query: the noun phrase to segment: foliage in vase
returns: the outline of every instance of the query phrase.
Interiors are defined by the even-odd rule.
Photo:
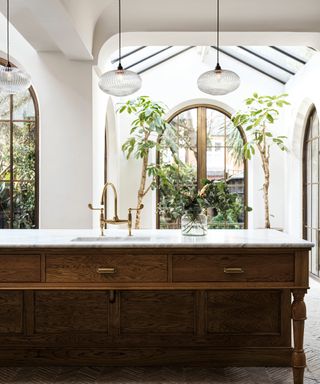
[[[261,159],[264,176],[263,190],[265,221],[265,228],[270,228],[270,215],[269,198],[270,176],[270,149],[274,146],[278,148],[282,151],[288,151],[285,142],[286,136],[273,133],[272,127],[279,117],[281,109],[289,104],[286,99],[288,95],[284,94],[273,96],[261,96],[256,93],[245,100],[246,109],[238,112],[231,118],[235,126],[241,126],[248,134],[247,136],[248,140],[241,149],[245,159],[250,160],[257,150]]]

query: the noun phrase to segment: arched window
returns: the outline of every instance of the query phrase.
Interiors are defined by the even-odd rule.
[[[320,276],[319,259],[320,254],[319,249],[320,231],[319,206],[320,186],[320,163],[319,159],[320,139],[319,119],[315,108],[313,108],[308,118],[304,139],[303,172],[304,197],[303,198],[303,230],[304,238],[315,243],[315,247],[312,248],[311,255],[310,270],[312,274]]]
[[[176,129],[177,137],[172,139],[174,143],[173,147],[158,154],[158,161],[162,164],[173,165],[166,168],[167,178],[171,184],[176,186],[175,190],[170,190],[164,185],[159,185],[157,198],[160,209],[157,216],[157,228],[180,228],[179,216],[174,213],[174,204],[180,197],[181,185],[192,188],[196,185],[200,188],[202,179],[216,180],[222,180],[226,182],[230,192],[238,194],[240,203],[236,212],[231,212],[227,221],[223,219],[212,210],[208,210],[209,220],[209,228],[247,228],[247,216],[245,208],[247,204],[247,181],[246,162],[243,157],[241,149],[246,139],[241,128],[235,128],[230,119],[230,113],[211,105],[191,105],[177,112],[168,120]]]
[[[25,92],[14,95],[6,95],[0,94],[0,228],[38,228],[38,109],[36,97],[32,87]],[[0,60],[0,64],[4,65],[7,63]]]

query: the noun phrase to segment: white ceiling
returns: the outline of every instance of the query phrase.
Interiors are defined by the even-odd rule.
[[[95,57],[105,42],[117,33],[117,0],[11,0],[12,25],[39,51],[61,51],[70,59],[91,60],[93,51]],[[313,42],[318,41],[320,47],[320,0],[221,0],[221,30],[234,33],[253,32],[277,32],[279,36],[284,33],[292,32],[291,41],[287,44],[297,45],[296,39],[300,33],[299,44],[301,44],[301,36],[309,36],[305,33],[313,34]],[[206,32],[215,30],[215,0],[122,0],[123,16],[123,31],[130,32]],[[0,11],[5,14],[5,0],[0,0]],[[242,40],[243,46],[247,42]]]

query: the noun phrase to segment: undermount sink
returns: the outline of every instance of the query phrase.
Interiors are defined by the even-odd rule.
[[[74,239],[72,239],[72,241],[77,242],[130,242],[134,241],[141,242],[150,241],[151,239],[150,237],[144,236],[99,236],[97,237],[78,237]]]

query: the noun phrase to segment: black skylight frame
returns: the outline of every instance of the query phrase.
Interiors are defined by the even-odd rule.
[[[133,62],[126,66],[125,69],[131,69],[136,66],[143,63],[148,63],[149,60],[167,51],[168,53],[176,47],[172,46],[166,46],[142,58],[134,59],[135,54],[148,47],[146,46],[140,46],[128,52],[122,56],[122,59],[130,57]],[[236,46],[240,49],[257,60],[257,59],[271,67],[269,69],[276,68],[290,78],[295,75],[294,71],[261,54],[256,52],[249,47],[243,46]],[[236,54],[226,51],[222,46],[220,49],[221,53],[239,62],[264,75],[284,85],[288,80],[286,81],[273,74],[272,71],[269,72],[264,69],[262,69],[256,64],[237,56]],[[144,73],[186,52],[195,46],[188,46],[153,63],[138,71],[137,73],[140,74]],[[308,62],[287,51],[281,47],[275,46],[268,46],[273,50],[281,54],[285,57],[293,60],[300,65],[304,65]],[[110,62],[113,63],[117,62],[119,58],[115,58]],[[317,50],[311,47],[306,47],[313,51]],[[210,48],[216,49],[215,45]]]

